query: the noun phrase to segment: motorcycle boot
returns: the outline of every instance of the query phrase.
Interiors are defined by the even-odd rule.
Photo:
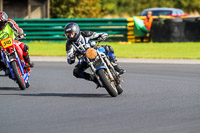
[[[106,51],[106,55],[108,56],[110,61],[114,68],[119,74],[120,75],[126,72],[124,71],[126,70],[122,69],[122,68],[117,62],[117,60],[114,54],[114,49],[110,46],[106,45],[102,46],[104,47]]]
[[[5,70],[6,68],[6,67],[3,62],[0,61],[0,70]]]
[[[34,66],[34,63],[33,63],[30,61],[29,53],[28,53],[29,47],[26,45],[25,44],[22,46],[23,47],[23,57],[25,62],[26,62],[26,66],[28,64],[28,67],[31,67],[32,68]],[[22,44],[22,43],[21,43]],[[30,69],[30,68],[29,69]]]
[[[111,64],[112,64],[114,68],[119,74],[120,75],[124,74],[126,71],[117,63],[117,59],[110,58]]]
[[[30,61],[30,58],[28,52],[27,54],[23,56],[25,62],[28,63],[28,64],[31,68],[34,67],[34,63]]]
[[[7,76],[11,73],[10,72],[6,67],[3,62],[0,61],[0,70],[3,70],[5,72],[5,76]]]
[[[96,89],[100,87],[101,87],[101,86],[97,79],[94,75],[90,75],[91,79],[91,81],[92,81],[97,85]]]

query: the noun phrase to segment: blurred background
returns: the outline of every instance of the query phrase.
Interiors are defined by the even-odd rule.
[[[183,10],[186,14],[191,15],[199,15],[200,11],[200,1],[198,0],[142,0],[22,0],[18,1],[14,0],[0,0],[0,10],[3,10],[12,18],[36,19],[45,18],[122,18],[135,16],[139,15],[142,10],[149,8],[160,7],[179,8]]]
[[[78,23],[82,31],[88,30],[96,32],[105,32],[109,34],[109,37],[105,43],[113,46],[119,52],[115,53],[120,57],[133,58],[179,58],[200,59],[199,49],[200,49],[200,25],[200,0],[17,0],[0,0],[0,10],[5,11],[9,17],[15,20],[18,25],[22,28],[27,36],[25,42],[28,43],[31,48],[31,55],[45,55],[64,56],[66,55],[64,50],[66,39],[63,30],[65,25],[70,22]],[[152,22],[147,16],[147,11],[151,11],[152,15],[151,14]],[[43,50],[39,52],[39,49],[44,49],[48,52],[44,54]],[[56,53],[55,48],[59,48]],[[132,44],[142,44],[140,45],[134,45]],[[165,53],[162,51],[168,51]]]

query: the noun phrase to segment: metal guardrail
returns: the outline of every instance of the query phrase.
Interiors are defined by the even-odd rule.
[[[88,30],[98,32],[105,32],[109,34],[109,38],[105,41],[117,41],[136,42],[140,42],[142,38],[138,37],[134,37],[134,21],[132,17],[131,18],[123,19],[102,19],[98,18],[72,19],[14,19],[17,23],[24,31],[27,35],[26,40],[31,41],[36,41],[40,40],[49,41],[62,41],[66,40],[65,36],[64,35],[64,27],[67,23],[72,22],[78,23],[82,31]],[[148,42],[149,40],[148,34],[146,37],[143,37],[143,42]],[[141,19],[143,19],[146,17],[144,16],[137,16]],[[174,17],[169,17],[163,16],[163,18],[172,18]],[[153,17],[157,20],[158,17]],[[158,18],[162,18],[162,16],[161,16]]]
[[[127,26],[127,19],[15,19],[20,28],[21,27],[27,35],[26,39],[31,41],[35,40],[56,41],[62,41],[66,40],[65,36],[64,35],[64,27],[67,23],[71,22],[75,22],[79,24],[81,30],[83,31],[88,30],[98,32],[105,32],[109,34],[109,37],[107,41],[127,41],[127,35],[128,31]]]

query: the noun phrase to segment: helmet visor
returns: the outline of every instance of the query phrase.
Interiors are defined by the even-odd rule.
[[[75,36],[75,32],[70,32],[72,33],[65,33],[65,36],[70,39],[73,39]]]

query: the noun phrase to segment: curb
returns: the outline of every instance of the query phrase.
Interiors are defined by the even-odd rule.
[[[200,64],[200,60],[194,59],[143,59],[127,58],[120,58],[119,57],[118,62],[123,63],[150,63],[171,64]],[[42,62],[67,62],[67,57],[65,56],[60,57],[50,56],[31,56],[31,61]]]

